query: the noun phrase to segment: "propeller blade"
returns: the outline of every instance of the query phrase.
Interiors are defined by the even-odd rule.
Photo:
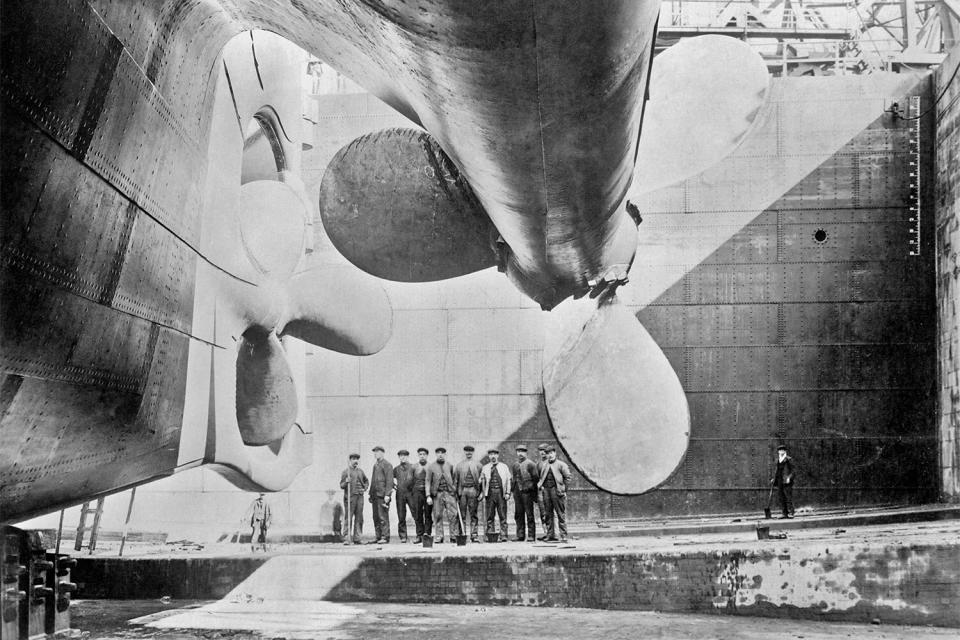
[[[439,146],[426,132],[410,129],[389,129],[359,137],[339,151],[326,169],[320,189],[319,206],[324,228],[335,247],[352,263],[368,273],[385,279],[406,282],[424,282],[441,280],[474,272],[496,264],[490,240],[496,237],[494,228],[463,176]]]
[[[769,80],[765,62],[747,43],[726,36],[707,35],[682,40],[657,56],[653,61],[648,102],[645,109],[633,183],[627,197],[635,196],[679,181],[701,172],[729,155],[743,140],[757,119],[766,98]]]
[[[546,407],[556,436],[572,462],[588,480],[603,490],[619,494],[639,494],[652,490],[668,479],[682,461],[689,441],[690,417],[686,397],[676,374],[663,352],[636,318],[611,295],[603,299],[591,314],[591,300],[567,301],[553,312],[567,315],[568,326],[564,331],[566,337],[559,344],[547,342],[544,353],[543,380]],[[581,317],[570,317],[570,308],[579,311]]]
[[[289,281],[284,321],[277,328],[278,333],[295,337],[320,347],[351,355],[369,355],[377,352],[385,346],[392,333],[392,305],[383,287],[372,278],[345,266],[335,267],[318,267],[298,274]]]
[[[258,180],[241,185],[240,193],[239,224],[243,251],[254,268],[263,275],[278,278],[291,275],[303,254],[307,211],[304,201],[294,188],[283,182],[268,180]]]
[[[242,440],[247,445],[264,445],[276,442],[290,430],[297,417],[297,392],[292,373],[280,341],[272,331],[253,326],[244,333],[240,342],[236,366],[236,406],[237,420]]]

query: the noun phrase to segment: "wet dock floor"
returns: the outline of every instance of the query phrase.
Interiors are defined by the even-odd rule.
[[[270,611],[257,602],[211,614],[208,602],[141,600],[86,600],[73,603],[72,627],[89,640],[112,639],[186,640],[196,638],[225,640],[304,639],[368,640],[408,637],[423,640],[445,640],[491,636],[499,640],[535,640],[595,638],[614,639],[656,638],[686,640],[733,639],[741,640],[855,638],[890,639],[957,638],[957,629],[876,624],[857,624],[718,615],[699,615],[564,608],[490,607],[466,605],[444,605],[311,602],[282,605],[271,604]]]

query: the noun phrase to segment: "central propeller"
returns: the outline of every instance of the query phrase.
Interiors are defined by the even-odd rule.
[[[542,377],[546,406],[557,439],[586,478],[605,491],[621,494],[641,494],[663,484],[683,461],[690,435],[690,415],[682,385],[666,356],[635,316],[618,302],[615,289],[626,282],[637,243],[637,227],[642,221],[637,207],[626,201],[602,246],[596,248],[593,271],[579,275],[587,288],[571,289],[552,275],[528,268],[515,258],[458,168],[426,132],[394,128],[358,138],[334,156],[324,175],[320,196],[321,217],[330,239],[349,261],[369,273],[396,281],[435,281],[497,265],[522,290],[552,313],[556,323],[545,340]],[[740,144],[754,124],[766,98],[768,78],[764,62],[747,44],[723,36],[705,36],[682,41],[655,58],[633,177],[632,196],[687,178],[723,160]],[[561,216],[563,211],[518,212],[529,218]],[[570,238],[550,238],[541,239],[549,251],[551,242],[568,243]]]

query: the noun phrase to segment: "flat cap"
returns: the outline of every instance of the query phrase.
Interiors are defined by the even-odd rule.
[[[521,444],[516,446],[516,451],[521,452],[527,452],[528,450],[527,446]]]
[[[397,452],[398,457],[399,456],[409,456],[409,451],[405,449],[402,449]]]
[[[446,453],[446,449],[443,447],[438,447],[435,449],[435,453]]]
[[[539,444],[537,448],[538,450],[542,450],[544,451],[548,450],[548,445],[546,444]]]
[[[490,454],[498,454],[500,453],[498,449],[494,448],[490,448],[492,449],[488,449],[487,453]]]
[[[349,459],[358,459],[361,457],[360,454],[356,453],[352,453],[350,454],[349,455]]]
[[[418,453],[422,453],[429,454],[429,450],[428,449],[424,447],[421,447],[417,449],[417,450]]]
[[[787,449],[786,445],[782,444],[778,445],[777,448],[778,452],[780,450],[786,451]]]
[[[552,452],[556,452],[556,447],[553,445],[548,445],[546,449],[546,451],[547,453]]]
[[[373,447],[372,451],[379,451],[384,452],[385,450],[383,446],[378,445],[374,447]]]
[[[466,452],[473,452],[475,451],[475,447],[471,445],[467,445],[463,447],[463,450]]]

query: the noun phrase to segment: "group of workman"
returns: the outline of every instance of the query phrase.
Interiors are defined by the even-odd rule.
[[[407,509],[412,514],[416,529],[415,543],[421,543],[426,536],[438,543],[444,542],[444,521],[452,542],[456,536],[466,536],[465,529],[469,521],[471,542],[478,542],[478,513],[481,501],[485,504],[487,541],[508,541],[507,504],[513,498],[517,541],[537,541],[534,505],[538,506],[540,520],[545,532],[540,540],[564,542],[567,538],[566,517],[566,493],[571,481],[570,466],[557,458],[556,447],[545,444],[538,447],[540,461],[528,460],[526,445],[516,446],[517,461],[509,466],[499,460],[499,450],[492,448],[487,451],[488,461],[484,464],[474,459],[475,447],[468,445],[464,447],[464,459],[455,465],[447,461],[445,447],[436,447],[434,462],[428,462],[429,450],[422,447],[417,450],[418,462],[409,463],[409,451],[402,449],[397,452],[400,462],[395,467],[384,458],[384,447],[378,446],[372,450],[376,459],[369,479],[359,467],[359,453],[349,454],[350,463],[341,476],[340,486],[344,491],[344,544],[361,544],[364,493],[372,504],[376,543],[390,542],[390,503],[394,493],[400,542],[407,542]],[[499,518],[499,531],[494,525]]]

